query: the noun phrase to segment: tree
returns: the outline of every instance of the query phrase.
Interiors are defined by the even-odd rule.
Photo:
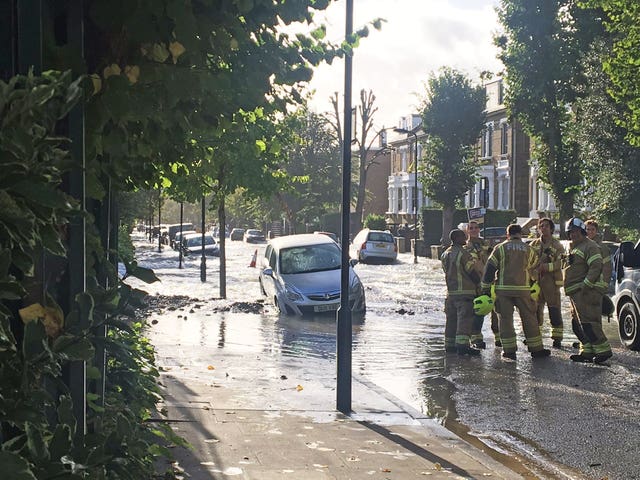
[[[277,194],[277,200],[288,214],[288,221],[293,225],[318,224],[322,216],[328,213],[339,211],[341,202],[340,191],[334,187],[341,184],[341,150],[334,132],[325,116],[310,112],[305,106],[286,117],[284,127],[288,132],[287,143],[283,145],[284,154],[282,167],[292,181],[288,183],[288,187]]]
[[[510,116],[518,119],[534,143],[533,160],[538,168],[539,178],[550,190],[559,207],[561,220],[573,216],[575,195],[582,187],[581,168],[576,144],[567,133],[573,120],[569,107],[576,99],[575,86],[585,81],[580,68],[580,60],[595,37],[601,33],[598,18],[593,12],[579,9],[575,0],[502,0],[497,12],[505,32],[496,38],[496,43],[500,49],[500,57],[506,68],[507,90],[505,100]]]
[[[426,94],[422,101],[423,130],[426,134],[427,148],[422,170],[421,181],[428,196],[443,208],[443,242],[448,243],[447,232],[451,231],[456,204],[462,200],[465,194],[474,185],[476,166],[473,160],[473,148],[484,126],[486,99],[484,87],[472,85],[471,81],[461,73],[451,68],[442,68],[438,75],[432,74],[427,83]]]
[[[355,216],[357,220],[356,231],[361,229],[363,220],[363,211],[367,192],[366,188],[368,171],[372,166],[376,165],[379,152],[372,154],[372,150],[378,138],[377,134],[372,137],[374,116],[378,109],[374,104],[376,98],[372,91],[366,92],[363,88],[360,92],[360,104],[356,107],[357,117],[360,121],[359,132],[357,123],[352,127],[355,134],[354,143],[357,147],[357,169],[352,175],[355,188]],[[327,118],[337,133],[341,145],[342,141],[338,95],[337,93],[331,98],[332,112]]]
[[[640,216],[637,206],[637,200],[640,196],[640,148],[631,145],[625,141],[628,131],[617,122],[626,110],[624,105],[615,101],[608,93],[612,87],[610,79],[601,66],[607,52],[611,51],[610,42],[604,40],[594,43],[594,48],[585,58],[584,67],[585,75],[591,80],[579,89],[580,97],[575,103],[573,109],[576,119],[575,136],[584,164],[584,176],[587,188],[584,207],[593,208],[592,215],[602,223],[607,223],[613,226],[615,230],[632,229],[640,229]]]
[[[633,146],[640,147],[640,77],[638,73],[638,66],[640,62],[640,4],[634,0],[586,0],[578,3],[588,8],[602,8],[606,15],[605,24],[607,29],[616,37],[605,59],[603,66],[611,81],[608,92],[618,102],[621,115],[620,124],[627,130],[626,139]]]

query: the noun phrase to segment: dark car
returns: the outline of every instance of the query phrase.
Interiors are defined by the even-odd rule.
[[[265,236],[263,232],[259,230],[255,229],[248,229],[244,234],[243,238],[246,243],[260,243],[265,241]]]
[[[232,229],[229,236],[230,240],[235,241],[243,240],[243,235],[244,237],[245,230],[241,228],[236,228]]]
[[[481,230],[481,236],[485,239],[493,246],[497,245],[507,239],[506,227],[486,227]]]
[[[614,256],[615,295],[613,299],[621,343],[631,350],[640,350],[640,327],[639,323],[640,301],[640,240],[635,245],[631,242],[622,242]]]

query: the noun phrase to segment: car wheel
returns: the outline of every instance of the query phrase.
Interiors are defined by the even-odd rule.
[[[638,312],[635,306],[631,301],[628,301],[623,304],[619,312],[618,317],[619,334],[622,344],[626,347],[633,350],[640,350],[640,332],[639,317]]]

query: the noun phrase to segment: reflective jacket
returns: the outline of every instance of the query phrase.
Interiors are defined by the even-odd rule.
[[[602,275],[602,257],[599,246],[593,241],[585,237],[579,241],[570,243],[569,253],[564,271],[564,286],[566,295],[572,295],[584,287],[595,288]]]
[[[444,271],[447,288],[449,295],[467,295],[474,296],[476,293],[476,288],[479,278],[474,270],[474,258],[461,245],[451,245],[441,256],[442,267]]]
[[[530,272],[536,265],[536,256],[533,250],[519,238],[507,240],[497,245],[490,256],[486,265],[481,286],[487,290],[495,281],[495,290],[498,295],[522,297],[530,297],[531,276]]]
[[[475,262],[475,268],[479,276],[482,276],[487,261],[492,249],[488,241],[481,237],[469,237],[464,247],[472,256]]]
[[[602,238],[598,235],[594,240],[600,249],[601,254],[602,258],[602,272],[601,279],[596,283],[596,287],[603,293],[607,293],[612,273],[612,268],[611,255],[610,250],[608,246],[602,243]]]
[[[555,237],[551,237],[548,242],[544,242],[541,236],[532,241],[530,245],[537,257],[538,265],[545,264],[548,270],[547,272],[540,272],[538,275],[538,280],[540,283],[552,282],[558,288],[563,286],[562,257],[565,252],[563,245]]]

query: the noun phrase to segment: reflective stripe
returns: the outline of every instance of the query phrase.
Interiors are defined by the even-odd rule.
[[[455,338],[447,337],[445,337],[445,347],[454,347],[456,342],[455,343]]]
[[[529,350],[530,351],[534,351],[539,349],[534,347],[541,347],[543,346],[542,337],[540,336],[536,336],[534,337],[528,337],[527,340],[527,346]]]
[[[609,343],[610,342],[606,341],[605,342],[597,344],[592,345],[594,353],[598,354],[611,352],[611,348]]]
[[[587,260],[587,264],[590,265],[594,261],[598,259],[602,260],[602,257],[600,253],[598,253],[593,255]]]
[[[586,278],[584,280],[584,284],[587,286],[592,288],[595,287],[595,284],[588,280],[590,279]]]
[[[595,352],[593,346],[589,343],[585,343],[587,344],[582,344],[581,343],[579,352],[581,355],[584,354],[593,355]]]

